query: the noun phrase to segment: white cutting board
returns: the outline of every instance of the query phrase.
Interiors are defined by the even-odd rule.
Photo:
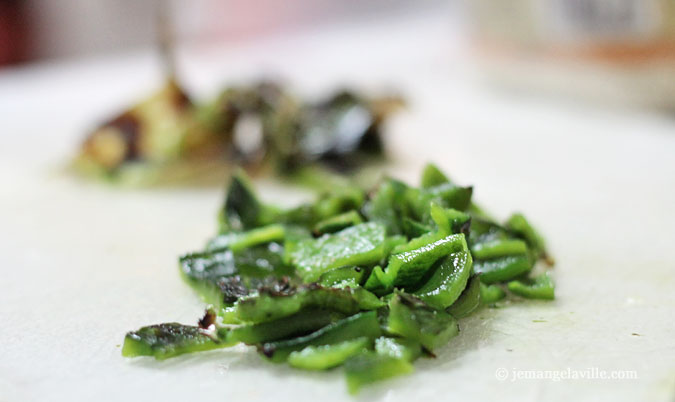
[[[475,185],[475,198],[500,218],[517,209],[526,213],[547,236],[556,259],[557,300],[553,302],[524,302],[498,309],[486,309],[461,322],[461,333],[433,359],[418,360],[415,374],[368,389],[353,400],[613,400],[674,400],[675,391],[675,255],[672,244],[675,232],[675,120],[671,117],[631,111],[603,110],[593,106],[517,96],[483,87],[460,57],[462,52],[442,15],[317,32],[223,50],[197,49],[182,52],[182,69],[192,89],[211,94],[220,83],[271,72],[288,79],[299,90],[314,94],[345,82],[364,88],[397,87],[410,99],[410,109],[392,123],[390,149],[396,160],[392,172],[414,182],[424,161],[435,160],[458,182]],[[0,70],[0,401],[247,400],[305,401],[349,399],[341,372],[307,373],[269,364],[244,346],[161,361],[122,358],[119,349],[126,331],[163,320],[193,323],[204,306],[177,275],[176,256],[199,248],[216,229],[215,214],[223,196],[221,188],[201,190],[122,190],[81,182],[59,171],[86,129],[114,109],[160,82],[151,52],[95,60]],[[510,379],[527,370],[578,372],[590,369],[593,373],[616,370],[635,371],[637,380],[593,380]],[[261,189],[266,198],[288,202],[296,196],[286,189],[264,182]],[[506,369],[506,382],[496,379],[498,369]]]

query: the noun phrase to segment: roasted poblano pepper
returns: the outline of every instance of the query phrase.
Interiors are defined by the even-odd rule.
[[[320,195],[317,201],[286,210],[262,203],[243,172],[234,176],[221,216],[220,233],[209,241],[205,250],[180,257],[181,276],[213,307],[196,327],[172,323],[145,327],[127,335],[122,353],[126,356],[147,355],[162,359],[190,352],[213,349],[241,343],[253,345],[271,362],[286,362],[292,367],[308,370],[324,370],[343,365],[350,392],[357,392],[362,386],[412,371],[412,363],[421,356],[430,356],[460,332],[457,321],[484,306],[491,306],[509,293],[526,298],[553,299],[553,284],[547,273],[534,277],[527,277],[538,260],[551,261],[541,237],[520,214],[513,215],[503,226],[493,221],[471,201],[472,188],[455,185],[433,164],[425,169],[419,189],[393,179],[386,179],[372,192],[355,188],[338,188]]]
[[[450,182],[449,178],[436,166],[433,164],[427,164],[424,168],[422,174],[420,183],[422,188],[428,188]]]
[[[288,358],[288,363],[293,367],[309,370],[323,370],[338,366],[350,357],[360,352],[367,350],[368,346],[372,343],[372,339],[365,337],[361,337],[334,344],[315,346],[307,346],[299,351],[291,352]]]
[[[385,225],[388,234],[404,234],[402,223],[402,219],[408,215],[407,207],[404,201],[405,193],[407,189],[407,185],[399,181],[391,179],[388,179],[381,183],[377,190],[363,208],[364,214],[369,221],[378,222]]]
[[[161,360],[187,353],[211,350],[231,346],[235,343],[219,338],[214,334],[209,334],[206,330],[196,326],[189,326],[176,323],[167,323],[149,326],[127,333],[122,350],[123,356],[131,357],[138,356],[153,356],[157,359]]]
[[[516,236],[524,239],[527,243],[532,254],[537,258],[542,258],[550,265],[552,265],[554,261],[547,253],[545,241],[541,235],[536,231],[522,214],[516,213],[509,218],[506,223],[506,227]]]
[[[285,361],[292,352],[300,350],[308,346],[330,345],[340,343],[354,338],[365,337],[371,339],[375,339],[381,335],[381,328],[375,311],[361,312],[326,326],[308,335],[281,341],[265,343],[261,345],[261,350],[263,354],[271,360],[277,362]]]
[[[457,335],[459,331],[456,319],[443,310],[434,309],[416,297],[403,293],[396,293],[389,303],[389,313],[386,326],[387,332],[420,342],[426,350],[431,351],[446,344],[448,340]]]
[[[481,287],[480,278],[477,276],[473,276],[470,280],[457,300],[449,307],[445,310],[456,318],[461,318],[467,316],[481,305]]]
[[[249,179],[242,171],[238,171],[232,178],[223,208],[220,213],[220,222],[221,232],[226,232],[232,230],[244,230],[262,226],[271,223],[276,217],[278,213],[276,209],[263,204],[259,200],[253,190]]]
[[[322,220],[315,225],[314,232],[318,234],[323,234],[336,232],[345,228],[359,224],[363,222],[363,220],[357,211],[353,210]]]
[[[485,285],[484,283],[480,283],[480,300],[481,304],[489,305],[497,302],[505,298],[506,294],[504,290],[499,286],[497,285]]]
[[[505,281],[515,278],[529,271],[532,267],[532,263],[527,255],[515,255],[513,256],[506,256],[489,260],[483,260],[477,259],[474,263],[474,271],[481,275],[481,279],[484,283],[488,284]]]
[[[342,284],[357,285],[363,284],[364,280],[367,276],[368,272],[365,269],[358,266],[347,266],[345,267],[337,268],[326,272],[322,274],[317,282],[321,285],[326,286],[341,286]]]
[[[451,254],[444,259],[436,268],[430,278],[426,281],[423,286],[412,293],[421,299],[429,305],[437,309],[444,309],[452,305],[460,296],[466,287],[471,271],[471,266],[472,262],[469,250]]]
[[[314,282],[326,271],[348,265],[372,266],[385,258],[390,249],[390,244],[386,240],[385,227],[379,223],[369,222],[350,227],[334,234],[326,234],[317,239],[306,239],[297,244],[290,257],[290,261],[296,268],[296,273],[306,282]]]
[[[253,345],[265,342],[269,342],[301,335],[306,335],[344,317],[344,315],[330,310],[312,309],[305,310],[282,318],[255,324],[243,325],[227,331],[227,339],[233,341]]]
[[[246,232],[230,232],[217,236],[209,241],[206,247],[207,250],[219,250],[227,248],[234,252],[238,252],[257,245],[273,242],[279,242],[285,240],[285,230],[284,226],[277,224],[257,228]]]
[[[245,296],[236,301],[232,307],[222,311],[225,321],[235,323],[240,322],[257,323],[269,321],[294,314],[308,308],[322,308],[349,315],[365,310],[375,310],[385,304],[373,294],[359,286],[338,288],[339,287],[325,287],[314,283],[309,285],[289,286],[280,290],[268,287],[262,287],[253,294]]]
[[[550,276],[546,273],[539,275],[532,279],[510,281],[507,285],[508,290],[515,294],[526,298],[539,299],[547,299],[551,300],[554,299],[554,286]]]
[[[365,352],[352,357],[345,362],[345,370],[348,389],[350,393],[355,394],[364,386],[376,382],[411,373],[413,371],[413,367],[411,363],[404,359],[393,357],[389,355],[372,352]]]
[[[181,257],[180,262],[181,273],[183,277],[202,297],[206,302],[218,306],[223,306],[233,303],[241,297],[249,294],[251,290],[275,280],[293,274],[293,268],[283,262],[281,253],[283,248],[277,242],[248,248],[236,253],[227,248],[188,254]]]
[[[409,338],[389,337],[381,337],[375,340],[375,351],[379,354],[386,355],[411,362],[421,356],[422,352],[421,344],[417,341]]]
[[[385,284],[401,287],[406,287],[413,286],[418,283],[433,264],[440,259],[453,253],[459,252],[467,249],[466,241],[462,234],[450,235],[434,241],[431,241],[414,249],[402,251],[391,256],[385,272]],[[472,265],[469,261],[467,265]]]
[[[195,100],[188,94],[175,77],[169,76],[161,89],[142,101],[122,111],[88,133],[73,163],[76,172],[114,183],[132,186],[218,184],[235,163],[259,174],[271,174],[319,188],[330,182],[346,181],[346,174],[367,181],[368,174],[356,169],[360,167],[375,167],[385,154],[381,138],[382,122],[403,104],[397,96],[373,98],[343,90],[317,102],[310,102],[292,95],[288,90],[277,83],[268,81],[227,87],[214,99]],[[307,180],[315,176],[323,179],[316,183],[317,179]]]
[[[520,240],[508,239],[503,240],[495,240],[476,244],[471,251],[474,256],[478,259],[492,259],[506,256],[517,255],[526,255],[528,250],[526,243]]]
[[[430,209],[430,214],[432,219],[438,227],[439,231],[449,234],[454,233],[462,233],[466,235],[469,233],[471,218],[470,214],[451,208],[450,209],[441,207],[438,203],[432,202]]]

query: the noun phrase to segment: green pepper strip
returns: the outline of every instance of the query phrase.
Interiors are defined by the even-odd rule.
[[[408,295],[396,292],[389,303],[390,310],[387,320],[387,332],[418,341],[428,350],[431,351],[447,343],[449,339],[457,335],[459,330],[456,320],[449,314],[444,311],[440,311],[429,308],[424,302]]]
[[[244,297],[238,300],[232,308],[223,312],[223,318],[225,322],[244,322],[257,323],[269,321],[288,316],[309,308],[320,308],[327,309],[348,315],[356,313],[362,310],[373,310],[385,305],[375,295],[359,286],[339,288],[329,287],[323,287],[317,284],[311,284],[302,286],[287,293],[276,294],[272,292],[263,291],[259,295]]]
[[[326,310],[309,309],[311,310],[302,311],[293,315],[276,320],[257,324],[241,326],[227,331],[228,340],[250,344],[256,344],[264,342],[269,342],[294,336],[303,335],[323,327],[339,319],[344,317],[344,315]]]
[[[481,281],[486,284],[491,284],[496,282],[500,282],[515,278],[527,272],[532,268],[532,264],[530,260],[527,256],[508,256],[497,259],[482,261],[484,260],[475,261],[473,265],[475,274],[481,274]]]
[[[450,182],[449,178],[434,164],[429,163],[424,166],[421,178],[421,187],[428,188],[436,186],[442,184]]]
[[[471,271],[472,262],[471,255],[468,251],[461,251],[450,255],[443,260],[426,283],[413,294],[421,299],[431,306],[437,309],[445,309],[454,303],[466,287]]]
[[[314,226],[314,232],[317,234],[333,233],[348,227],[363,223],[363,220],[356,210],[353,210],[322,220]]]
[[[433,231],[432,226],[428,225],[422,223],[407,217],[404,217],[401,222],[402,230],[408,238],[413,238],[421,236]]]
[[[534,229],[523,215],[516,213],[511,216],[506,223],[506,226],[509,230],[525,240],[534,252],[536,258],[544,258],[549,265],[553,265],[554,263],[553,259],[547,254],[546,245],[542,236]]]
[[[456,318],[461,318],[467,316],[475,310],[481,305],[481,285],[479,276],[473,276],[460,296],[451,306],[445,310]]]
[[[307,283],[316,281],[321,275],[328,270],[348,265],[371,266],[383,259],[390,250],[390,246],[385,235],[385,228],[381,224],[370,222],[350,227],[333,234],[327,234],[317,239],[311,239],[301,240],[292,250],[290,260],[296,267],[297,274]]]
[[[421,356],[422,352],[421,344],[416,340],[405,338],[380,337],[375,340],[375,350],[377,354],[386,355],[396,358],[402,359],[411,362]]]
[[[359,337],[359,338],[348,340],[335,344],[330,345],[308,346],[299,351],[291,352],[288,358],[289,365],[293,367],[308,370],[323,370],[338,366],[350,357],[358,353],[367,349],[372,342],[372,339],[365,337]]]
[[[481,282],[480,287],[480,296],[481,304],[486,305],[493,304],[503,299],[506,294],[502,288],[496,285],[487,285]]]
[[[436,224],[441,232],[446,234],[459,233],[469,234],[470,223],[471,219],[470,215],[452,208],[444,208],[435,202],[432,202],[430,208],[430,215],[432,219]]]
[[[376,312],[372,311],[359,313],[336,322],[305,336],[282,341],[265,343],[260,346],[261,352],[273,362],[280,362],[285,361],[290,354],[294,351],[300,350],[307,346],[311,346],[326,345],[338,343],[358,337],[366,337],[370,339],[376,338],[381,335],[381,331]]]
[[[411,363],[404,359],[393,357],[389,355],[372,352],[363,352],[352,357],[345,362],[345,371],[348,389],[351,394],[356,394],[363,386],[394,377],[410,373],[414,370]]]
[[[550,300],[554,299],[554,285],[548,273],[544,273],[534,278],[533,280],[524,282],[524,281],[517,280],[509,282],[507,286],[508,290],[515,294],[526,298],[535,299],[543,299]]]
[[[319,277],[318,283],[323,286],[328,286],[328,287],[348,282],[358,285],[362,283],[365,275],[367,273],[366,269],[361,268],[357,266],[349,266],[334,269],[326,272]]]
[[[511,239],[505,240],[500,239],[476,244],[471,248],[473,256],[477,259],[492,259],[506,256],[521,255],[526,255],[528,251],[527,244],[521,240]]]
[[[154,356],[158,361],[184,354],[233,346],[236,342],[207,335],[205,331],[198,327],[185,325],[177,323],[167,323],[143,327],[126,334],[121,354],[126,357],[145,356]]]
[[[207,245],[206,250],[211,251],[228,248],[235,253],[250,247],[261,244],[278,241],[283,241],[285,236],[285,230],[283,226],[278,224],[274,224],[242,232],[229,232],[218,236],[212,239]]]
[[[468,249],[463,234],[457,234],[445,237],[415,249],[391,255],[383,280],[386,286],[413,286],[421,279],[429,268],[439,259],[452,253]]]

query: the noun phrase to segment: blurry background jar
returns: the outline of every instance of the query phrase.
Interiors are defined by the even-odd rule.
[[[605,102],[654,107],[675,110],[675,0],[470,0],[468,4],[472,21],[472,35],[482,68],[493,82],[511,87],[535,89]]]

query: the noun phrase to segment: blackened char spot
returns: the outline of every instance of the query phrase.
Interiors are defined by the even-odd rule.
[[[399,293],[397,294],[402,304],[412,308],[419,308],[428,310],[433,311],[434,310],[423,301],[417,297],[407,293]]]
[[[468,238],[470,231],[471,222],[471,218],[468,219],[468,220],[459,226],[458,230],[455,230],[455,232],[461,233],[465,235]]]
[[[223,302],[228,303],[234,303],[240,298],[249,294],[249,290],[243,283],[239,276],[231,276],[219,278],[216,284],[220,290],[223,296]]]
[[[127,146],[127,152],[124,159],[125,161],[134,160],[139,157],[139,135],[141,128],[141,123],[131,112],[126,112],[107,122],[101,128],[110,127],[116,129],[121,133],[124,141]]]
[[[276,350],[273,345],[267,344],[265,344],[261,346],[263,347],[259,347],[259,351],[269,358],[272,358]]]
[[[423,352],[427,355],[427,357],[431,358],[435,358],[437,357],[436,354],[433,353],[433,351],[423,346],[422,348]]]
[[[266,283],[258,289],[260,294],[267,294],[274,297],[283,296],[289,296],[297,292],[297,288],[290,283],[289,278],[284,276],[278,280],[276,280],[270,283]]]
[[[198,321],[198,326],[203,329],[208,329],[211,325],[215,324],[216,316],[215,312],[211,309],[207,309],[205,312],[204,316]]]
[[[175,90],[173,93],[174,97],[173,96],[173,101],[178,110],[183,110],[188,108],[193,105],[192,101],[185,91],[181,88],[176,85]]]

